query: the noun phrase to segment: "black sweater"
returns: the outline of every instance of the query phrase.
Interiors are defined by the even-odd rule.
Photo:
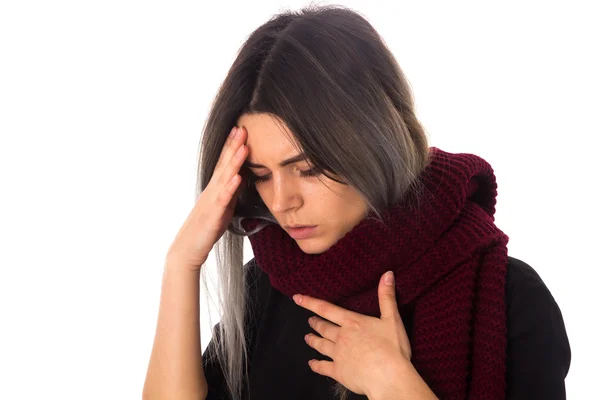
[[[306,344],[303,338],[306,333],[315,332],[308,324],[308,318],[315,314],[297,305],[292,300],[271,286],[268,275],[261,270],[252,258],[244,267],[248,286],[248,301],[252,302],[254,312],[248,314],[246,325],[249,354],[249,387],[244,390],[243,399],[260,400],[272,399],[331,400],[332,379],[313,372],[308,365],[308,359],[327,359]],[[506,289],[508,335],[507,364],[507,399],[542,399],[549,400],[566,398],[564,381],[570,367],[571,351],[561,311],[547,287],[534,269],[523,261],[509,256]],[[225,381],[220,367],[214,356],[215,341],[220,337],[215,333],[203,356],[203,364],[209,390],[208,400],[231,399],[227,394]],[[410,316],[403,315],[403,320],[409,339],[411,339],[412,323]],[[365,399],[368,397],[352,394],[351,399]]]

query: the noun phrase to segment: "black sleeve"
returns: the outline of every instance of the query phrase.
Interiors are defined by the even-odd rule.
[[[223,370],[217,358],[216,346],[220,341],[219,327],[220,323],[217,323],[212,330],[212,337],[202,356],[203,367],[209,390],[207,400],[231,400]],[[253,340],[254,336],[256,316],[260,309],[259,299],[257,298],[259,270],[253,258],[244,267],[244,273],[247,290],[246,295],[247,310],[246,315],[246,337],[248,345],[248,356],[251,357]]]
[[[566,399],[565,380],[570,367],[571,351],[562,315],[559,307],[549,290],[534,269],[520,260],[511,259],[516,264],[513,268],[509,265],[507,280],[508,350],[507,389],[507,400],[531,399],[562,400]]]

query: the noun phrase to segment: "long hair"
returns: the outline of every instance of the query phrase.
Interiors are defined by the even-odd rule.
[[[381,219],[381,212],[391,205],[400,202],[408,192],[421,190],[417,178],[429,162],[429,147],[426,133],[415,115],[413,95],[409,84],[390,50],[367,19],[355,11],[343,6],[311,6],[295,11],[285,11],[278,14],[252,32],[240,49],[214,100],[203,130],[199,156],[196,200],[210,180],[229,132],[242,114],[266,113],[287,126],[306,156],[318,171],[337,182],[350,185],[358,191],[375,217]],[[268,223],[278,223],[255,190],[253,182],[251,178],[241,191],[232,220],[224,234],[215,245],[217,266],[216,274],[219,280],[218,305],[222,315],[215,333],[220,338],[216,344],[217,356],[233,399],[239,399],[248,380],[245,322],[252,308],[246,303],[247,283],[244,278],[243,257],[243,238],[260,230]],[[246,232],[241,225],[242,219],[249,217],[265,220],[252,232]],[[346,399],[350,392],[338,383],[333,389],[338,398]],[[207,293],[205,268],[201,275]]]

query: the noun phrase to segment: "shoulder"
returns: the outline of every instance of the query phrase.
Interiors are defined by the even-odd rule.
[[[562,313],[552,294],[536,270],[524,261],[509,256],[508,261],[506,289],[507,313],[509,328],[509,337],[514,339],[537,332],[541,333],[543,328],[553,328],[545,333],[553,332],[566,340],[566,333]]]
[[[268,275],[262,271],[262,270],[258,265],[255,260],[255,258],[251,258],[244,266],[244,273],[246,285],[249,294],[255,296],[264,291],[269,286],[269,282]]]
[[[245,280],[248,289],[255,289],[259,285],[261,276],[262,275],[261,270],[258,266],[254,258],[253,258],[243,265]]]
[[[538,292],[551,296],[551,294],[540,276],[532,266],[521,260],[514,257],[508,256],[507,279],[507,288],[508,294],[523,294],[523,292],[532,290]]]
[[[270,292],[272,287],[271,286],[268,275],[260,268],[254,258],[252,258],[243,266],[246,286],[246,299],[251,315],[247,316],[255,319],[260,315],[265,305],[268,301]]]
[[[509,256],[508,262],[506,290],[507,310],[508,348],[507,374],[509,399],[534,398],[565,399],[565,388],[564,381],[570,368],[571,354],[569,342],[561,310],[548,288],[536,270],[524,261]]]
[[[512,325],[509,334],[514,337],[521,335],[532,328],[532,321],[552,321],[564,325],[561,311],[551,292],[537,271],[527,263],[514,257],[508,256],[508,262],[506,284],[507,316]]]

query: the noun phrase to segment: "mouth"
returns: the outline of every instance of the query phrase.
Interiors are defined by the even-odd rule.
[[[300,240],[308,238],[314,235],[315,231],[316,231],[317,225],[310,226],[304,225],[305,226],[299,225],[294,225],[290,226],[285,226],[287,231],[292,238]]]

